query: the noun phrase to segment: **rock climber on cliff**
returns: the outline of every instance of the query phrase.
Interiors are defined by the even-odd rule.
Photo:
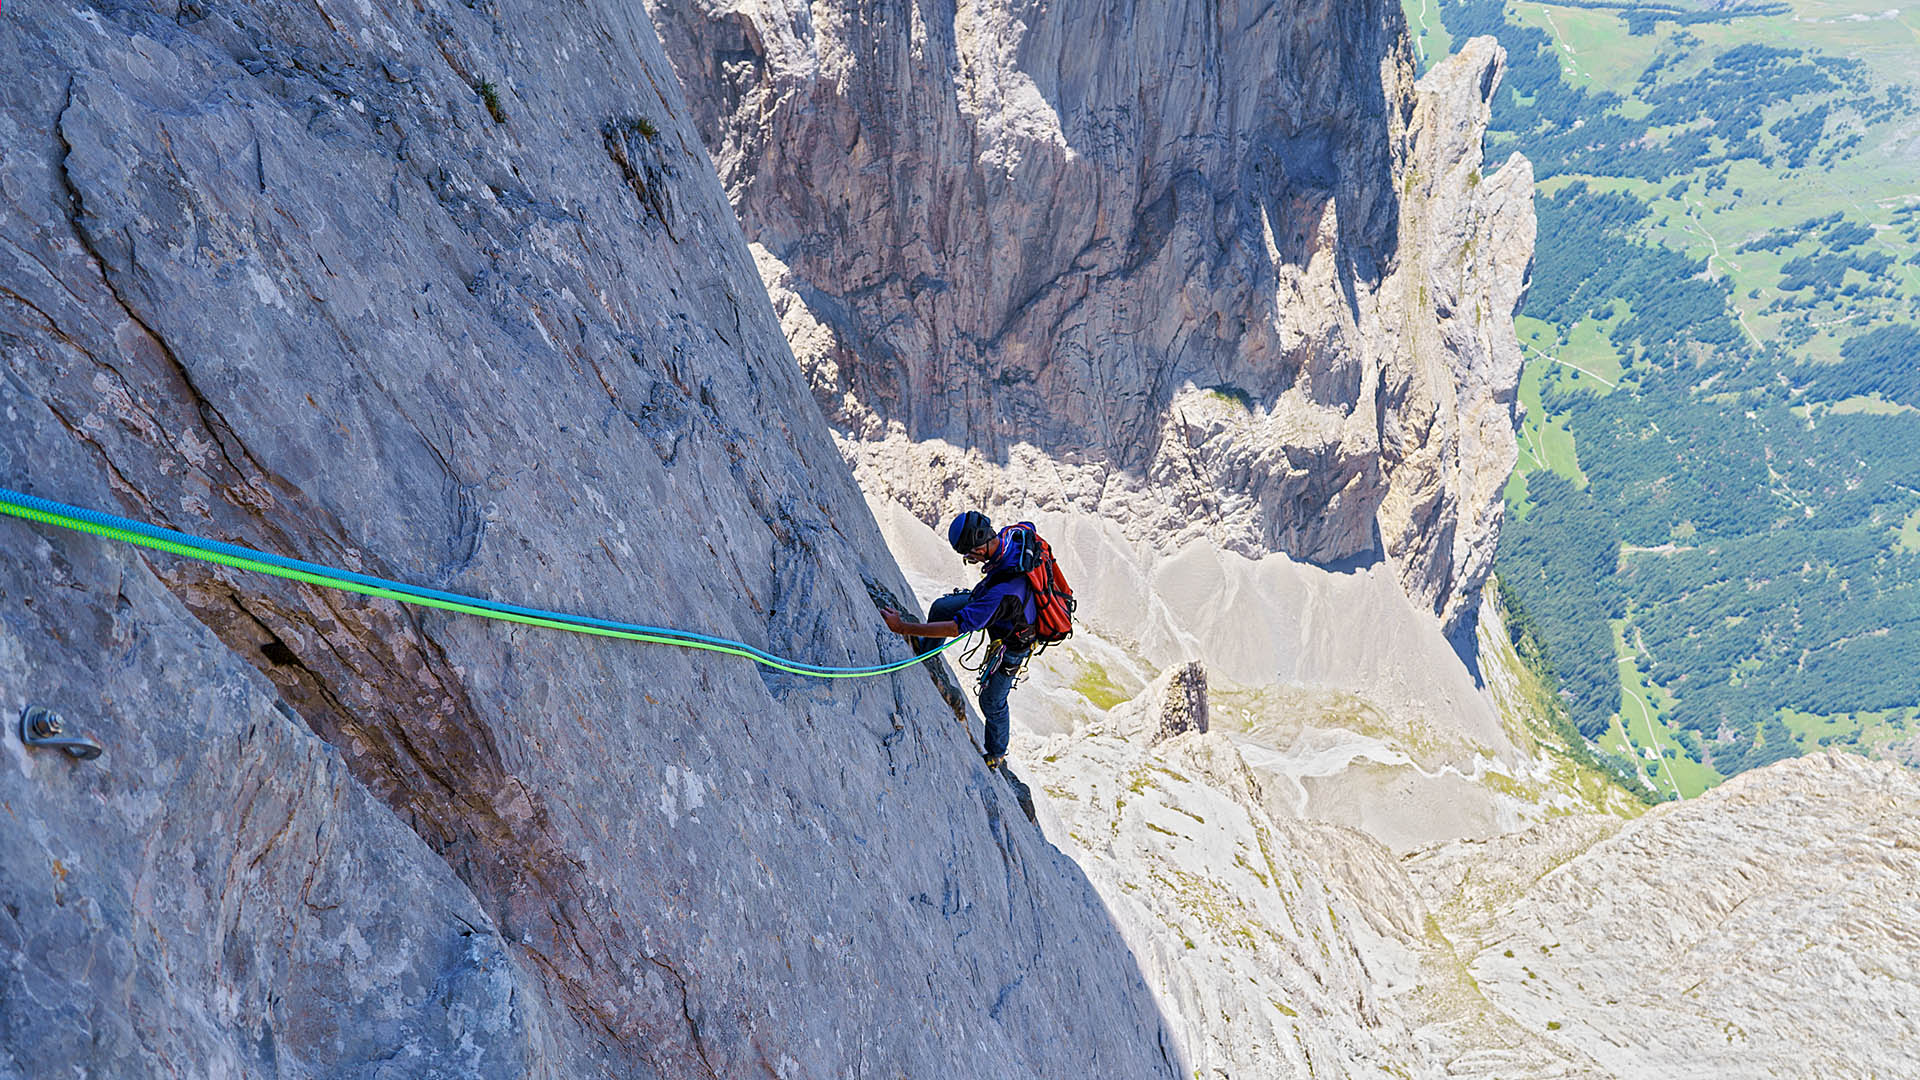
[[[983,580],[970,591],[958,591],[931,603],[926,623],[907,622],[897,611],[883,608],[882,615],[889,630],[913,638],[946,638],[985,629],[992,644],[981,670],[977,698],[986,725],[984,760],[990,769],[1003,764],[1011,735],[1007,697],[1021,669],[1031,654],[1039,612],[1025,563],[1033,559],[1017,529],[1024,527],[1027,537],[1033,534],[1029,524],[996,533],[988,516],[970,509],[953,519],[948,531],[949,543],[967,562],[981,564]]]

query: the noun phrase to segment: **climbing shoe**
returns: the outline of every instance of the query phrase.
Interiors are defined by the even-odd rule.
[[[988,769],[993,770],[1001,768],[1004,764],[1006,760],[1006,755],[1002,754],[983,754],[983,763]]]

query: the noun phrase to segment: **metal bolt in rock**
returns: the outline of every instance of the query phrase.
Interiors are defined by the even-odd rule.
[[[100,757],[104,750],[100,743],[86,736],[66,734],[63,720],[58,713],[41,706],[29,706],[23,711],[20,721],[20,734],[23,744],[30,748],[57,748],[80,760],[89,760]]]

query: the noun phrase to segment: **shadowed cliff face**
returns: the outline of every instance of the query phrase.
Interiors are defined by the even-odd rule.
[[[898,476],[863,468],[863,485],[906,501],[929,521],[952,507],[918,504],[910,490],[944,467],[950,488],[968,483],[954,448],[988,466],[1016,466],[990,486],[1008,505],[1103,513],[1146,535],[1203,540],[1252,557],[1274,550],[1321,563],[1392,558],[1413,598],[1457,627],[1487,574],[1498,527],[1498,486],[1513,462],[1512,406],[1520,359],[1510,322],[1532,253],[1531,178],[1524,162],[1482,179],[1479,140],[1503,58],[1489,41],[1417,94],[1399,6],[1393,3],[1161,4],[950,2],[824,6],[777,0],[705,0],[653,7],[697,118],[817,397],[841,432],[884,447],[858,460],[915,458]],[[1020,457],[1025,446],[1045,456],[1041,478]]]
[[[1264,403],[1290,387],[1312,350],[1284,342],[1276,275],[1303,267],[1324,243],[1348,285],[1372,281],[1395,242],[1390,123],[1378,64],[1397,51],[1398,24],[1367,4],[1167,5],[912,3],[845,4],[821,13],[778,2],[662,5],[657,15],[749,236],[787,264],[824,321],[845,335],[854,359],[835,387],[860,403],[838,419],[866,435],[891,421],[916,440],[936,438],[997,453],[1018,440],[1139,469],[1149,462],[1161,413],[1180,382],[1233,383]],[[1344,203],[1332,236],[1313,235],[1337,198]]]
[[[6,1055],[46,1068],[138,1075],[194,1060],[257,1076],[400,1068],[408,1075],[1116,1075],[1175,1073],[1138,971],[1079,872],[1028,826],[923,672],[834,685],[751,671],[739,660],[488,623],[127,551],[0,520],[0,711],[50,703],[110,745],[91,765],[26,752],[11,733],[0,792],[14,820],[1,879]],[[0,104],[0,484],[228,541],[459,592],[718,634],[821,663],[864,664],[905,654],[876,621],[868,585],[906,592],[787,347],[644,14],[626,5],[172,3],[75,6],[8,4]]]

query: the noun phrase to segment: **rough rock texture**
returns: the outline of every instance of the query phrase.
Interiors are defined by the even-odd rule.
[[[9,731],[0,788],[9,823],[0,879],[0,1052],[45,1074],[156,1075],[191,1066],[241,1076],[1147,1076],[1181,1074],[1134,962],[1085,879],[1026,822],[923,671],[833,684],[762,672],[733,657],[558,635],[125,552],[9,519],[0,522],[0,708],[50,703],[111,747],[92,764],[25,751]],[[905,653],[877,621],[866,583],[905,591],[787,346],[644,13],[620,3],[7,3],[0,62],[0,483],[233,542],[464,592],[724,635],[823,663],[866,663]]]
[[[1358,834],[1267,811],[1260,784],[1225,733],[1188,733],[1154,744],[1144,732],[1133,738],[1096,733],[1015,741],[1017,755],[1041,762],[1032,769],[1043,828],[1071,848],[1115,912],[1173,1022],[1180,1047],[1198,1075],[1209,1077],[1439,1077],[1414,1040],[1408,1017],[1386,1002],[1395,982],[1417,967],[1412,953],[1368,925],[1367,915],[1326,864],[1329,859],[1366,865],[1356,873],[1401,889],[1397,912],[1414,915],[1419,905],[1386,849]],[[1360,954],[1361,941],[1386,944],[1372,960]],[[1401,954],[1399,965],[1377,961],[1389,951]],[[1342,834],[1323,843],[1321,831]]]
[[[1156,731],[1165,704],[1148,685],[1197,660],[1207,669],[1209,724],[1257,731],[1259,768],[1298,816],[1358,828],[1398,852],[1518,828],[1547,814],[1597,809],[1590,799],[1570,796],[1561,775],[1568,767],[1482,691],[1432,619],[1412,604],[1384,565],[1336,573],[1273,554],[1254,561],[1200,542],[1172,549],[1130,539],[1112,521],[1043,512],[1031,515],[1052,546],[1080,601],[1073,638],[1045,652],[1012,707],[1016,729],[1045,734],[1073,732],[1097,723],[1115,730]],[[889,546],[922,597],[935,597],[975,575],[944,544],[944,537],[891,499],[870,498]]]
[[[168,1062],[199,1076],[365,1075],[457,1078],[555,1075],[550,1025],[515,950],[451,868],[352,777],[344,759],[286,708],[270,682],[198,624],[129,551],[57,534],[37,536],[9,523],[0,561],[0,709],[10,726],[27,703],[55,706],[73,728],[106,740],[106,756],[86,764],[46,750],[26,751],[10,729],[0,776],[8,823],[0,841],[0,1077],[163,1076]],[[67,436],[52,424],[21,433],[31,414],[10,399],[11,447],[57,457]]]
[[[1014,739],[1014,757],[1029,761],[1042,825],[1074,853],[1132,941],[1190,1062],[1205,1076],[1636,1078],[1896,1077],[1910,1073],[1920,1011],[1920,780],[1899,766],[1837,754],[1776,763],[1684,804],[1667,804],[1631,821],[1604,815],[1568,815],[1492,839],[1456,842],[1398,859],[1356,831],[1300,818],[1260,761],[1262,734],[1217,718],[1210,731],[1155,742],[1119,705],[1112,725]]]
[[[651,6],[797,354],[832,421],[852,438],[865,489],[902,499],[928,522],[954,510],[988,463],[992,503],[1108,515],[1139,536],[1204,541],[1254,558],[1273,550],[1318,563],[1391,558],[1406,591],[1453,629],[1466,621],[1490,566],[1500,515],[1499,489],[1515,457],[1511,418],[1521,356],[1510,325],[1532,254],[1531,170],[1520,158],[1482,178],[1480,138],[1504,57],[1491,39],[1471,43],[1416,85],[1398,3],[1298,0],[1266,5],[1188,1],[1157,5],[888,0],[856,9],[788,0],[704,0]]]
[[[1263,766],[1263,735],[1222,720],[1209,729],[1155,742],[1153,732],[1127,719],[1130,704],[1152,713],[1157,685],[1080,733],[1016,737],[1013,752],[1033,765],[1041,822],[1081,863],[1128,935],[1198,1076],[1603,1077],[1578,1050],[1561,1048],[1502,1013],[1481,994],[1403,867],[1384,846],[1356,830],[1297,815],[1285,780]]]
[[[1196,661],[1167,671],[1133,699],[1107,713],[1105,727],[1124,735],[1144,737],[1150,746],[1186,732],[1207,732],[1209,711],[1205,665]]]
[[[1559,824],[1489,845],[1452,845],[1413,861],[1409,867],[1471,965],[1472,978],[1501,1010],[1572,1052],[1587,1055],[1609,1075],[1713,1078],[1906,1076],[1913,1072],[1920,1031],[1920,778],[1897,765],[1832,753],[1783,762],[1742,775],[1692,801],[1662,806],[1624,827]]]

